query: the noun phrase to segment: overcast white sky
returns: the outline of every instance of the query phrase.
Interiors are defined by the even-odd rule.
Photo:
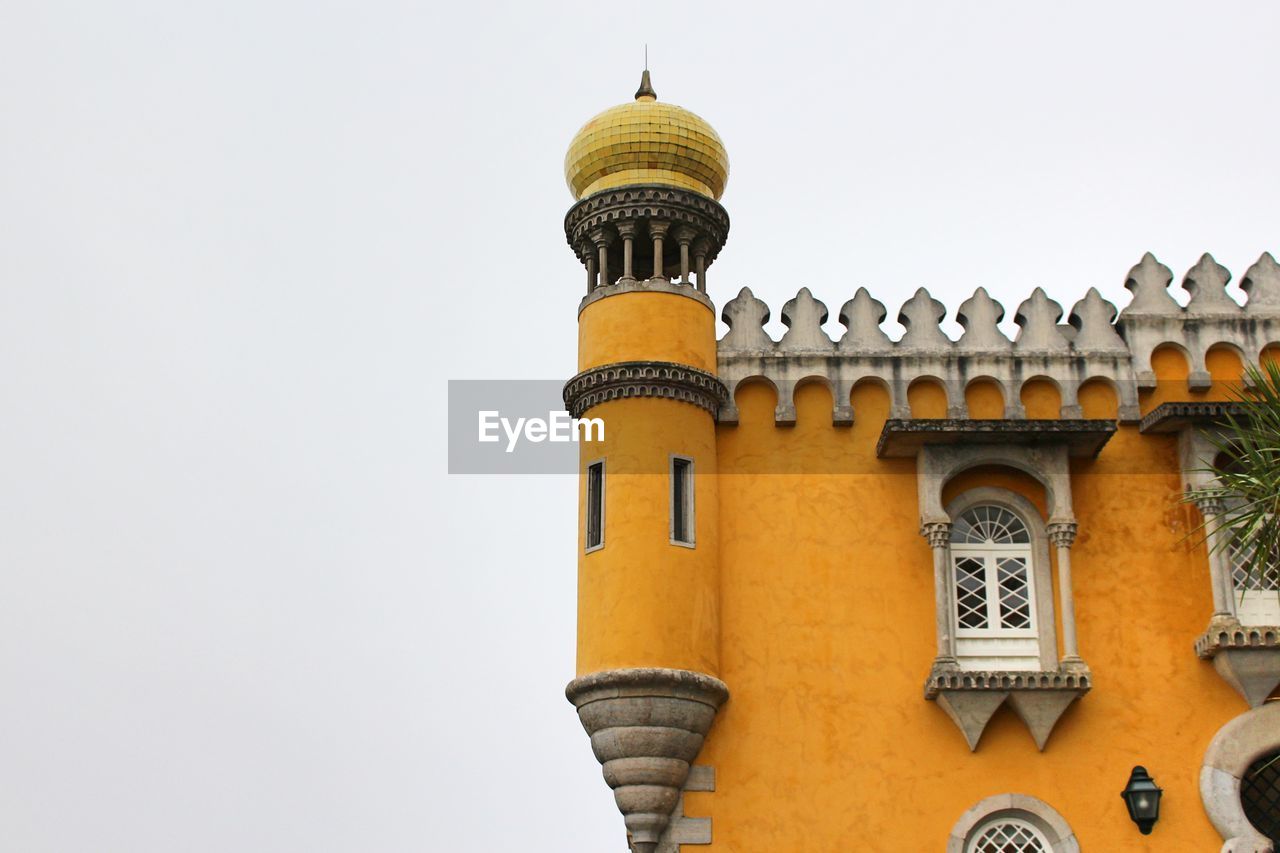
[[[1149,249],[1181,274],[1207,249],[1239,277],[1264,249],[1280,250],[1277,3],[784,3],[749,3],[11,2],[0,4],[0,760],[0,850],[28,853],[387,853],[403,851],[623,851],[623,826],[562,688],[573,672],[575,512],[571,479],[447,477],[443,411],[447,378],[565,378],[574,371],[575,311],[585,277],[563,241],[563,149],[594,112],[632,97],[646,40],[658,93],[713,122],[730,150],[732,237],[708,278],[719,305],[747,284],[775,309],[806,284],[832,313],[863,284],[895,312],[921,283],[953,309],[981,283],[1012,313],[1037,284],[1068,307],[1092,284],[1123,307],[1123,274]]]

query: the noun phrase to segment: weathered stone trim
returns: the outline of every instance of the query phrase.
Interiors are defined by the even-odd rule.
[[[681,845],[708,845],[712,843],[712,819],[708,817],[688,817],[684,811],[684,792],[714,792],[716,788],[714,767],[707,765],[691,766],[688,778],[666,829],[659,842],[656,853],[680,853]]]
[[[690,775],[690,769],[721,705],[728,699],[728,686],[712,676],[692,671],[654,668],[629,668],[594,673],[574,680],[566,688],[566,697],[576,706],[581,723],[591,739],[591,746],[626,824],[629,842],[634,853],[654,853],[669,829]]]
[[[1264,755],[1280,747],[1280,703],[1269,703],[1236,717],[1221,728],[1209,744],[1200,773],[1199,786],[1203,805],[1211,823],[1224,841],[1221,853],[1273,853],[1273,845],[1253,827],[1244,813],[1240,798],[1241,779],[1252,763]]]
[[[1077,458],[1094,458],[1118,428],[1113,421],[1086,419],[1031,420],[1001,419],[890,419],[885,421],[876,448],[877,456],[884,458],[911,458],[925,445],[990,444],[1029,445],[1066,444],[1071,456]]]
[[[1210,660],[1218,674],[1253,707],[1260,707],[1280,684],[1280,626],[1241,626],[1235,618],[1215,615],[1205,633],[1195,641],[1196,655],[1204,660]]]
[[[926,682],[925,695],[926,699],[934,699],[942,690],[1075,690],[1086,692],[1091,688],[1091,676],[1089,671],[1074,671],[1060,670],[1044,672],[1028,671],[954,671],[933,671]]]
[[[959,728],[971,751],[975,751],[988,723],[998,709],[1007,702],[1027,726],[1038,748],[1043,750],[1057,722],[1072,703],[1091,689],[1091,674],[1087,668],[1082,663],[1048,672],[996,671],[966,671],[935,666],[925,684],[925,697],[937,703]]]
[[[1143,417],[1139,424],[1139,430],[1143,433],[1166,433],[1179,431],[1187,425],[1204,426],[1225,422],[1228,417],[1242,417],[1246,412],[1247,407],[1242,402],[1219,401],[1217,402],[1168,402],[1162,404]]]
[[[717,201],[695,192],[668,186],[629,185],[600,191],[576,203],[567,213],[563,224],[569,247],[576,247],[586,241],[593,230],[620,222],[652,219],[666,222],[673,225],[682,223],[695,229],[707,242],[705,261],[709,266],[726,242],[730,226],[729,214]]]
[[[1080,848],[1073,832],[1063,817],[1043,800],[1023,794],[1010,793],[987,797],[966,811],[952,829],[947,842],[946,853],[965,853],[967,844],[976,830],[993,820],[1002,817],[1014,817],[1023,819],[1036,826],[1045,836],[1052,846],[1053,853],[1079,853]]]
[[[727,390],[714,374],[693,367],[670,362],[636,361],[603,365],[580,373],[566,383],[562,396],[571,416],[577,418],[593,407],[610,400],[645,397],[664,398],[693,404],[715,415],[719,407],[727,398]]]
[[[1234,625],[1229,627],[1211,628],[1195,640],[1195,650],[1198,657],[1205,660],[1210,660],[1221,651],[1229,649],[1270,649],[1280,651],[1280,626],[1248,626]]]
[[[587,306],[607,297],[629,293],[666,293],[686,297],[698,302],[714,312],[714,305],[708,296],[692,285],[670,280],[649,278],[645,279],[621,280],[609,285],[597,287],[580,301],[578,312],[579,316]]]

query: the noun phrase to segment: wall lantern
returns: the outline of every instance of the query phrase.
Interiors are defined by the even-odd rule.
[[[1141,833],[1145,835],[1151,833],[1154,823],[1158,820],[1162,789],[1157,786],[1145,768],[1141,766],[1135,766],[1125,788],[1121,793],[1129,812],[1130,817],[1138,826]]]

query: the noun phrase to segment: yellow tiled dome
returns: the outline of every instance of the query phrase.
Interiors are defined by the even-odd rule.
[[[646,70],[635,101],[608,109],[589,120],[573,138],[565,158],[566,181],[575,198],[580,199],[599,191],[630,184],[656,184],[683,188],[719,199],[725,188],[729,170],[728,156],[722,142],[712,127],[697,115],[678,106],[657,102]]]

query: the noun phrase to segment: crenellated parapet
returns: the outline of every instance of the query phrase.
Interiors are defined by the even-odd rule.
[[[1059,388],[1062,419],[1082,417],[1078,391],[1085,382],[1102,379],[1116,391],[1121,422],[1132,423],[1139,419],[1138,392],[1155,386],[1151,354],[1167,344],[1182,350],[1190,366],[1189,391],[1209,388],[1206,353],[1217,344],[1230,346],[1246,361],[1257,361],[1266,347],[1280,344],[1280,266],[1268,252],[1248,269],[1240,284],[1248,298],[1242,307],[1225,291],[1232,274],[1206,253],[1182,281],[1190,299],[1184,308],[1171,295],[1172,272],[1149,253],[1128,274],[1124,286],[1134,294],[1131,303],[1121,312],[1093,287],[1067,311],[1038,287],[1018,306],[1013,318],[1019,330],[1012,340],[998,328],[1006,310],[980,286],[954,314],[964,333],[954,342],[940,328],[948,310],[923,287],[901,306],[897,318],[906,330],[896,343],[880,328],[887,316],[886,306],[862,287],[841,307],[837,318],[847,331],[834,341],[821,326],[829,317],[828,307],[804,287],[782,307],[781,318],[788,331],[776,342],[764,329],[771,309],[746,287],[723,307],[722,318],[730,329],[718,343],[718,373],[731,395],[718,414],[720,423],[737,423],[734,396],[739,385],[750,379],[766,379],[778,392],[775,420],[780,426],[795,423],[794,390],[802,383],[819,380],[829,388],[834,401],[833,424],[850,425],[855,417],[849,402],[854,384],[869,379],[881,383],[891,396],[891,418],[910,418],[907,389],[917,379],[932,378],[946,390],[948,418],[968,418],[965,388],[976,379],[993,380],[1002,390],[1006,420],[1026,418],[1020,391],[1028,381],[1047,379]]]

